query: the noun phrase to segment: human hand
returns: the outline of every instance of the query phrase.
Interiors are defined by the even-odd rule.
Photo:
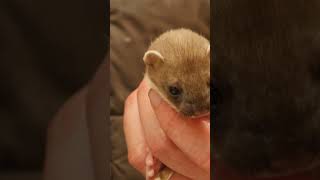
[[[145,175],[145,157],[149,148],[153,155],[164,164],[172,169],[175,173],[170,180],[185,180],[190,179],[205,180],[210,179],[210,126],[208,122],[208,117],[202,119],[192,120],[188,120],[184,117],[174,111],[166,102],[161,99],[157,93],[149,88],[145,80],[143,80],[139,87],[127,98],[125,106],[124,119],[124,128],[128,151],[128,157],[129,161],[136,169]]]

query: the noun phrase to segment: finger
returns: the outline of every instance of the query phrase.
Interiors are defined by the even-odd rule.
[[[159,172],[161,165],[162,165],[160,161],[159,163],[159,160],[155,158],[151,152],[150,151],[148,147],[147,149],[147,154],[145,160],[145,173],[146,171],[145,175],[147,180],[148,180],[154,176],[157,172]]]
[[[178,148],[182,150],[191,160],[208,172],[210,171],[210,128],[207,122],[198,120],[187,119],[183,117],[179,114],[174,111],[154,90],[151,90],[149,94],[151,103],[153,107],[155,113],[159,121],[161,127]]]
[[[140,113],[141,123],[144,130],[146,141],[150,149],[155,157],[156,157],[167,166],[171,168],[171,169],[192,179],[196,178],[203,177],[205,173],[205,171],[198,167],[186,156],[176,146],[166,135],[162,130],[156,116],[155,115],[151,106],[150,101],[148,95],[149,87],[144,80],[139,87],[137,92],[138,100],[138,104]]]
[[[131,165],[135,167],[137,170],[143,174],[145,174],[145,164],[146,148],[146,144],[144,136],[142,127],[141,126],[138,108],[137,101],[137,91],[133,91],[126,100],[125,104],[124,113],[124,117],[123,121],[124,125],[124,131],[128,152],[128,159]]]

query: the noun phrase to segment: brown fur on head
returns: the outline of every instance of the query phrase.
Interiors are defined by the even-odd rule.
[[[150,46],[144,57],[144,61],[146,65],[146,76],[149,81],[152,88],[158,91],[161,96],[176,110],[186,116],[198,116],[204,114],[209,113],[210,107],[210,45],[208,40],[198,34],[186,29],[178,29],[166,32],[156,39]]]

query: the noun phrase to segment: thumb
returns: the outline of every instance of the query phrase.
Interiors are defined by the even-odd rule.
[[[150,101],[152,107],[155,113],[158,117],[159,118],[158,114],[159,115],[161,115],[160,118],[160,120],[162,116],[165,115],[165,117],[170,119],[178,113],[172,108],[169,105],[154,89],[150,89],[148,94]]]
[[[154,110],[158,108],[161,103],[162,105],[163,101],[163,100],[157,92],[154,91],[156,90],[150,89],[149,93],[148,94],[151,104]]]

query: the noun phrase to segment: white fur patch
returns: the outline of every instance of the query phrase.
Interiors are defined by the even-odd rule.
[[[152,64],[159,59],[163,61],[164,61],[164,57],[159,52],[155,50],[151,50],[147,51],[144,55],[143,59],[146,64]]]

